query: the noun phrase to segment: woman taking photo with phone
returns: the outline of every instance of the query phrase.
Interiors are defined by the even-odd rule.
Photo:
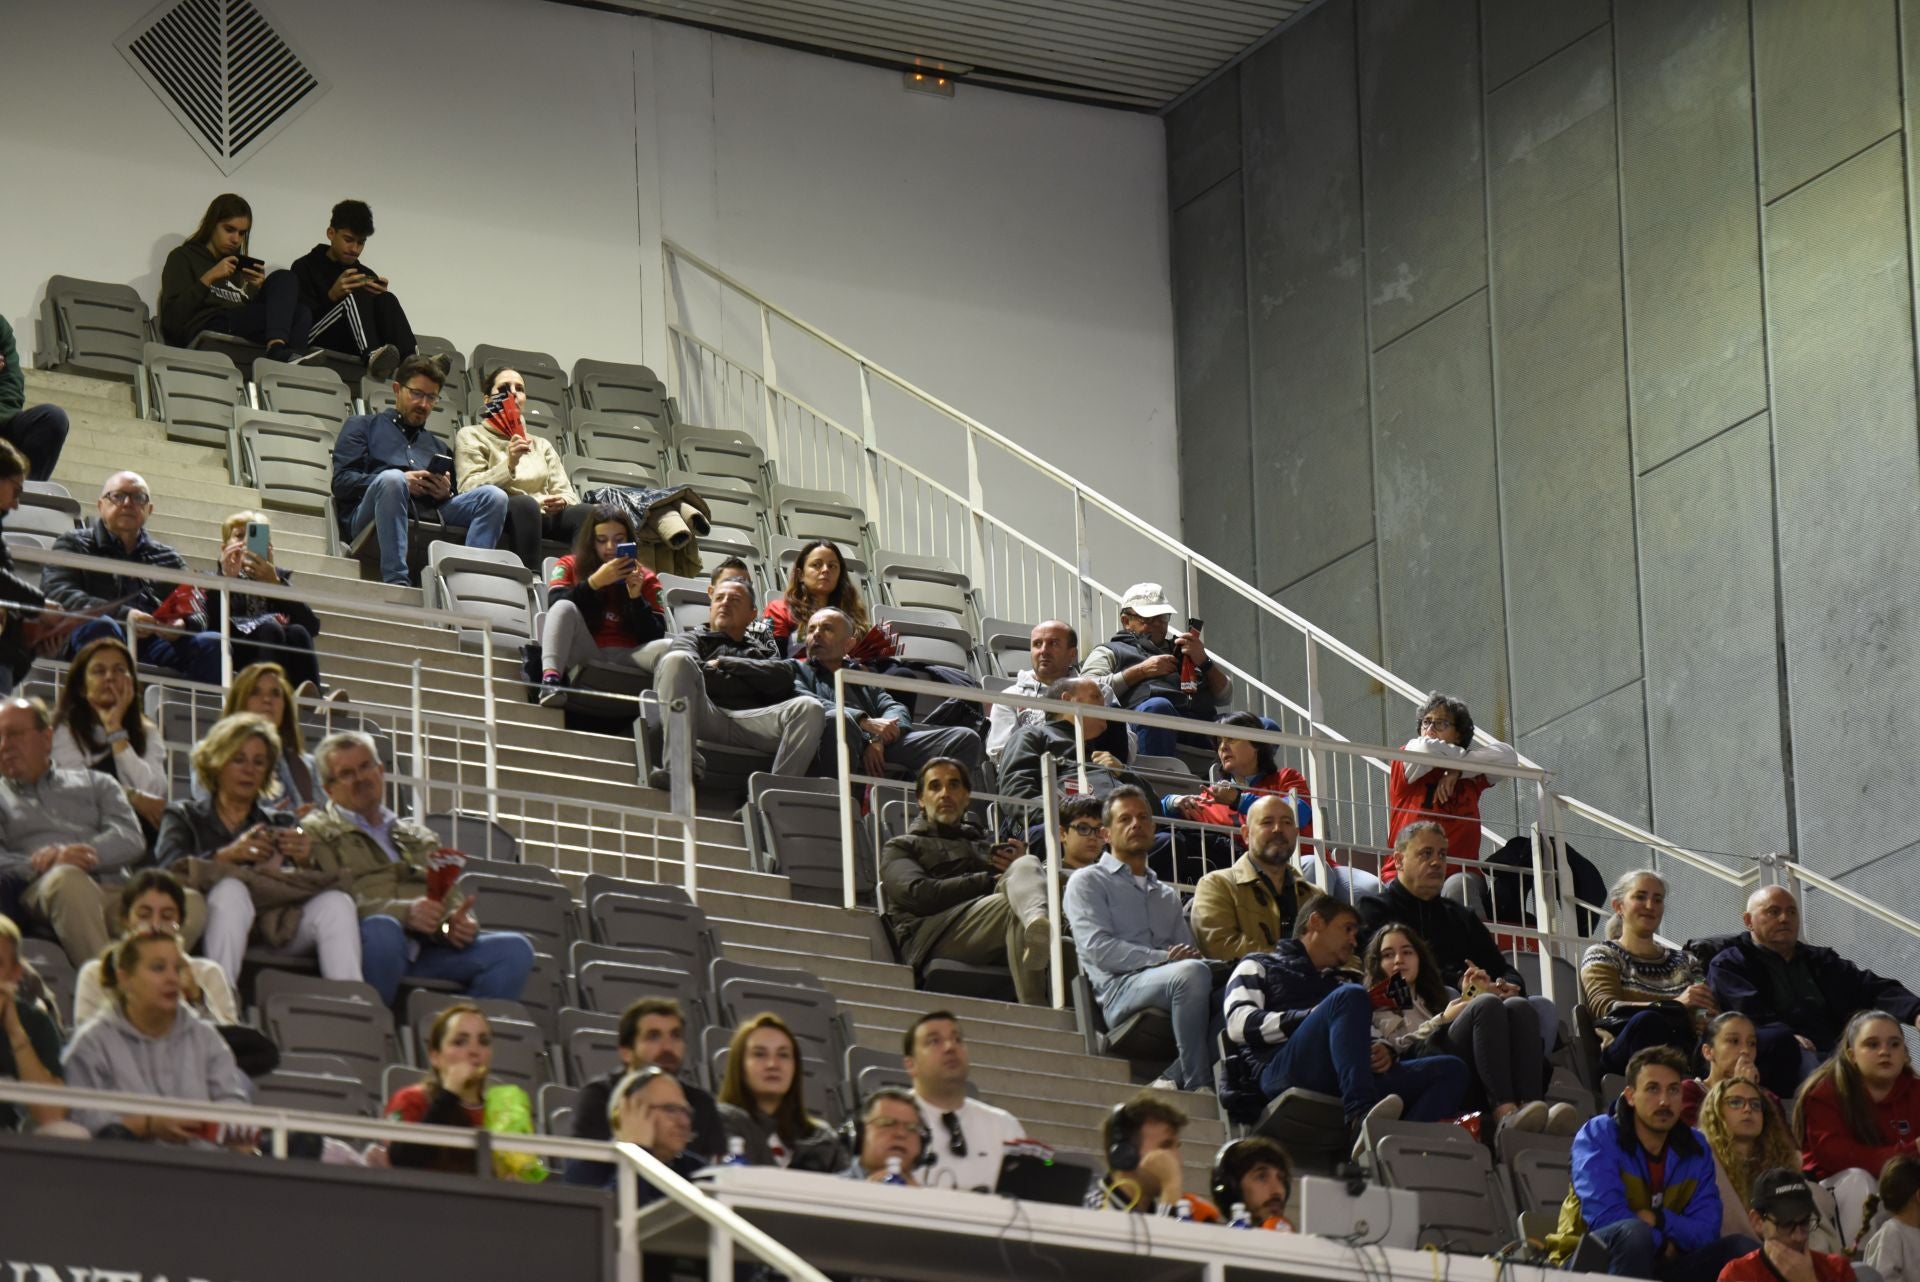
[[[322,692],[315,642],[322,626],[311,608],[300,600],[251,596],[237,590],[231,594],[233,668],[236,673],[245,666],[268,662],[280,665],[306,698]],[[220,528],[221,557],[217,573],[222,577],[261,583],[292,584],[292,573],[276,568],[268,516],[257,511],[241,511],[224,518]],[[209,632],[219,634],[226,606],[220,592],[206,592],[206,618]]]
[[[542,690],[564,688],[566,673],[575,665],[596,657],[601,649],[629,651],[667,634],[658,577],[635,558],[635,536],[630,517],[623,508],[601,506],[589,509],[591,519],[579,526],[570,553],[558,559],[548,577],[549,604],[542,636]]]
[[[236,987],[249,939],[291,956],[318,953],[321,974],[328,979],[361,981],[361,946],[357,908],[349,893],[336,887],[340,878],[308,869],[309,838],[286,812],[271,816],[261,803],[262,796],[279,788],[274,772],[282,747],[274,726],[256,713],[240,713],[218,721],[192,751],[192,768],[208,795],[200,799],[178,802],[168,806],[155,852],[159,863],[205,887],[209,915],[202,948]]]
[[[594,511],[580,501],[551,442],[526,430],[523,416],[526,402],[525,378],[509,366],[492,371],[487,381],[488,395],[478,423],[461,428],[455,437],[454,450],[457,489],[463,492],[485,485],[496,485],[509,496],[501,547],[513,552],[534,576],[541,574],[541,541],[545,537],[571,545]]]
[[[265,344],[268,358],[297,364],[319,358],[321,351],[308,345],[312,315],[300,299],[297,277],[285,270],[267,273],[264,262],[247,254],[253,212],[248,202],[235,193],[216,196],[186,241],[169,253],[162,270],[158,313],[164,337],[173,346],[188,347],[199,333],[213,331]]]

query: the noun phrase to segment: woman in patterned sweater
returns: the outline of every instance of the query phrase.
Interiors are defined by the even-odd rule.
[[[1580,976],[1582,1001],[1602,1039],[1601,1067],[1605,1072],[1621,1072],[1634,1053],[1646,1046],[1670,1045],[1691,1056],[1699,1044],[1701,1029],[1719,1009],[1694,960],[1681,950],[1668,947],[1656,937],[1664,916],[1665,880],[1651,870],[1633,870],[1622,876],[1610,891],[1613,913],[1607,925],[1607,939],[1591,946],[1582,957]]]

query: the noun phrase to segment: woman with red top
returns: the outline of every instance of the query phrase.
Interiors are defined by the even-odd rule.
[[[574,665],[596,657],[601,649],[631,650],[667,634],[659,578],[632,555],[620,555],[620,547],[637,542],[630,518],[623,508],[598,505],[574,537],[572,552],[558,559],[548,575],[549,603],[542,636],[542,691],[564,688],[566,672]]]
[[[1475,724],[1463,701],[1438,692],[1431,694],[1419,712],[1418,733],[1403,748],[1461,760],[1460,768],[1440,769],[1429,765],[1394,761],[1389,776],[1390,827],[1388,845],[1394,845],[1399,834],[1407,825],[1424,820],[1439,823],[1448,838],[1448,874],[1464,871],[1459,861],[1480,859],[1481,832],[1479,797],[1499,781],[1474,769],[1475,765],[1517,766],[1519,757],[1513,748],[1494,739],[1475,744]],[[1383,863],[1381,879],[1391,882],[1397,875],[1397,863],[1390,854]]]
[[[804,638],[807,622],[815,609],[830,605],[844,612],[852,623],[855,641],[845,657],[848,662],[871,663],[894,655],[894,642],[884,629],[873,626],[857,586],[845,572],[844,560],[837,546],[829,540],[813,540],[802,547],[794,562],[784,594],[769,601],[763,612],[783,650],[793,647],[793,638]]]
[[[461,1001],[442,1009],[431,1025],[427,1040],[428,1074],[422,1081],[396,1091],[382,1112],[388,1121],[483,1129],[502,1134],[533,1134],[531,1106],[525,1090],[510,1084],[494,1084],[487,1081],[493,1056],[492,1034],[487,1018],[477,1006]],[[392,1166],[474,1173],[472,1150],[395,1142],[389,1146],[388,1159]],[[495,1176],[537,1182],[548,1177],[542,1162],[531,1154],[496,1151],[493,1161]]]
[[[1843,1231],[1850,1242],[1859,1233],[1867,1199],[1875,1193],[1878,1174],[1892,1156],[1915,1154],[1920,1137],[1920,1081],[1912,1070],[1899,1021],[1883,1010],[1856,1013],[1847,1025],[1834,1055],[1802,1083],[1794,1102],[1793,1124],[1807,1174],[1827,1184],[1834,1192]]]

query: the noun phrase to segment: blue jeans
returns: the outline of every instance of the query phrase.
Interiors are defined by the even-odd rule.
[[[220,683],[220,645],[218,632],[205,632],[174,637],[163,637],[144,629],[140,633],[138,661],[170,670],[195,681],[211,684]],[[96,639],[109,636],[124,643],[126,635],[123,625],[114,619],[102,617],[90,621],[76,628],[70,639],[68,655],[74,654]]]
[[[1399,1094],[1405,1105],[1403,1116],[1412,1121],[1438,1121],[1460,1114],[1472,1081],[1467,1063],[1448,1054],[1398,1060],[1382,1074],[1372,1071],[1372,1003],[1365,987],[1347,983],[1322,1000],[1268,1062],[1261,1075],[1261,1089],[1271,1100],[1291,1086],[1340,1096],[1348,1120],[1362,1119],[1387,1093]]]
[[[1144,1009],[1168,1010],[1174,1027],[1178,1057],[1168,1074],[1182,1090],[1212,1090],[1214,1037],[1223,1023],[1222,1003],[1214,1000],[1211,969],[1205,961],[1193,959],[1173,961],[1115,978],[1100,997],[1101,1010],[1110,1028]]]
[[[355,538],[369,523],[377,523],[382,580],[404,586],[409,583],[407,559],[410,507],[405,472],[396,468],[376,474],[358,505],[349,526]],[[498,486],[486,485],[452,496],[438,508],[441,516],[449,526],[466,526],[466,546],[493,549],[499,545],[509,499]]]
[[[1176,744],[1181,743],[1205,749],[1214,748],[1215,735],[1211,733],[1184,733],[1143,725],[1134,727],[1136,753],[1167,757],[1176,756]],[[1153,697],[1143,701],[1134,707],[1133,711],[1168,716],[1189,716],[1164,697]],[[1268,729],[1278,732],[1283,728],[1270,718],[1260,717],[1262,724]],[[1211,718],[1195,716],[1191,719],[1211,725]]]
[[[1730,1235],[1716,1239],[1697,1249],[1671,1258],[1663,1258],[1653,1228],[1635,1216],[1590,1231],[1589,1236],[1609,1251],[1609,1274],[1668,1282],[1715,1282],[1724,1266],[1734,1259],[1758,1249],[1760,1243],[1747,1235]]]
[[[466,996],[518,1000],[534,962],[534,948],[524,935],[510,932],[484,932],[464,949],[430,942],[422,946],[417,958],[408,961],[409,938],[399,919],[377,914],[360,920],[363,978],[391,1006],[403,977],[439,979],[465,985]]]

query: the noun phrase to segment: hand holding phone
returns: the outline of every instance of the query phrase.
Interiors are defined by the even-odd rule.
[[[454,460],[451,455],[437,454],[431,458],[427,469],[432,475],[450,477],[454,469]]]
[[[618,544],[615,550],[616,559],[633,559],[637,557],[637,545],[633,542],[623,542]]]

